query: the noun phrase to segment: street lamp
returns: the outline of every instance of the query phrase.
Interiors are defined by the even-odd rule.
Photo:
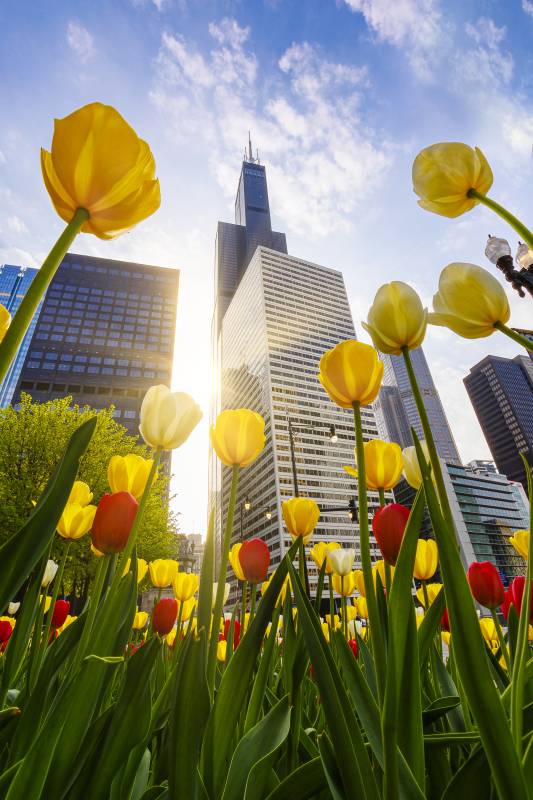
[[[533,251],[525,244],[520,241],[514,261],[511,252],[511,246],[507,240],[489,235],[485,251],[486,257],[502,271],[506,279],[518,293],[522,297],[526,297],[524,289],[533,297]],[[520,269],[514,269],[515,260]]]
[[[264,513],[266,519],[269,520],[272,518],[272,511],[268,509],[266,509]]]
[[[293,477],[293,488],[295,497],[299,497],[299,493],[295,453],[294,431],[312,431],[316,428],[325,428],[329,431],[328,435],[330,442],[334,444],[339,440],[336,432],[336,428],[334,424],[311,421],[307,424],[294,424],[286,411],[287,418],[292,469]]]
[[[242,543],[244,539],[243,530],[243,511],[250,511],[252,504],[248,496],[245,496],[244,500],[240,504],[240,539]]]

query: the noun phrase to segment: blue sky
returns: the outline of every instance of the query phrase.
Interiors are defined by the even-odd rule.
[[[470,261],[488,267],[483,252],[487,233],[505,235],[515,246],[516,236],[486,210],[478,208],[455,221],[422,212],[411,189],[411,161],[422,147],[436,141],[457,140],[482,147],[496,175],[491,195],[527,221],[532,219],[533,71],[533,0],[249,0],[218,2],[199,0],[4,0],[1,7],[0,100],[3,111],[0,132],[0,262],[39,265],[61,229],[40,179],[39,148],[50,145],[53,120],[94,99],[113,104],[152,146],[161,180],[162,206],[158,213],[129,234],[109,243],[80,235],[73,250],[182,269],[174,385],[195,395],[208,416],[209,342],[215,226],[217,219],[231,220],[241,158],[249,128],[267,169],[274,226],[286,232],[290,253],[343,270],[359,336],[367,338],[359,324],[380,284],[395,278],[410,281],[429,305],[442,268],[451,261]],[[441,329],[431,328],[424,347],[463,459],[490,455],[461,382],[471,366],[488,353],[513,356],[518,350],[499,335],[469,343]],[[183,513],[183,529],[205,530],[207,426],[205,421],[174,459],[176,508]],[[531,324],[531,304],[511,296],[514,325]]]

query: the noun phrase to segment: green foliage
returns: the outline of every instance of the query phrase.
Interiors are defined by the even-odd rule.
[[[21,528],[33,511],[35,502],[40,496],[64,452],[70,437],[81,425],[90,419],[96,418],[96,427],[90,443],[79,464],[77,479],[85,481],[94,493],[93,503],[97,503],[101,496],[109,489],[107,481],[107,466],[111,456],[135,453],[145,457],[149,455],[148,449],[131,436],[124,427],[114,420],[112,407],[97,412],[89,407],[71,406],[72,398],[68,397],[42,403],[34,403],[29,395],[23,393],[18,411],[10,406],[0,411],[0,545]],[[138,540],[138,556],[150,560],[174,555],[177,546],[175,521],[168,513],[168,476],[160,469],[159,478],[151,493]],[[95,559],[90,550],[90,536],[85,536],[70,548],[63,581],[65,590],[81,594],[94,574]],[[66,544],[57,535],[54,540],[51,557],[58,561]]]

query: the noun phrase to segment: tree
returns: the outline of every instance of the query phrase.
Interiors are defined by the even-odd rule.
[[[107,479],[107,467],[111,456],[135,453],[145,457],[149,455],[148,449],[129,434],[125,428],[114,420],[112,407],[98,411],[86,406],[72,405],[72,397],[67,397],[36,404],[28,394],[22,394],[18,410],[11,406],[0,410],[0,544],[19,529],[31,513],[34,503],[43,491],[50,476],[65,451],[70,436],[85,420],[97,416],[97,424],[90,444],[80,463],[78,479],[87,482],[94,494],[93,503],[97,503],[102,495],[109,490]],[[177,546],[177,527],[175,518],[168,510],[168,492],[169,478],[164,469],[160,469],[157,481],[152,489],[139,535],[137,551],[139,556],[148,560],[175,555]],[[79,595],[85,593],[88,583],[94,572],[96,560],[90,549],[90,536],[85,536],[70,546],[64,581],[65,589]],[[61,556],[65,543],[58,535],[53,545],[51,557],[57,561]]]

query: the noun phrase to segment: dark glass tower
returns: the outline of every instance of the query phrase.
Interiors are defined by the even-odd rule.
[[[179,271],[140,264],[72,254],[67,254],[49,286],[22,371],[15,395],[16,401],[22,391],[29,393],[35,401],[44,402],[57,397],[72,395],[74,403],[99,409],[114,404],[116,419],[134,435],[138,435],[140,405],[147,389],[152,385],[161,383],[170,386],[174,343],[179,276]]]
[[[518,356],[512,359],[495,356],[488,356],[470,369],[470,373],[463,381],[499,472],[505,475],[511,480],[520,482],[527,492],[527,481],[520,453],[525,456],[529,464],[533,464],[533,362],[528,356]]]

